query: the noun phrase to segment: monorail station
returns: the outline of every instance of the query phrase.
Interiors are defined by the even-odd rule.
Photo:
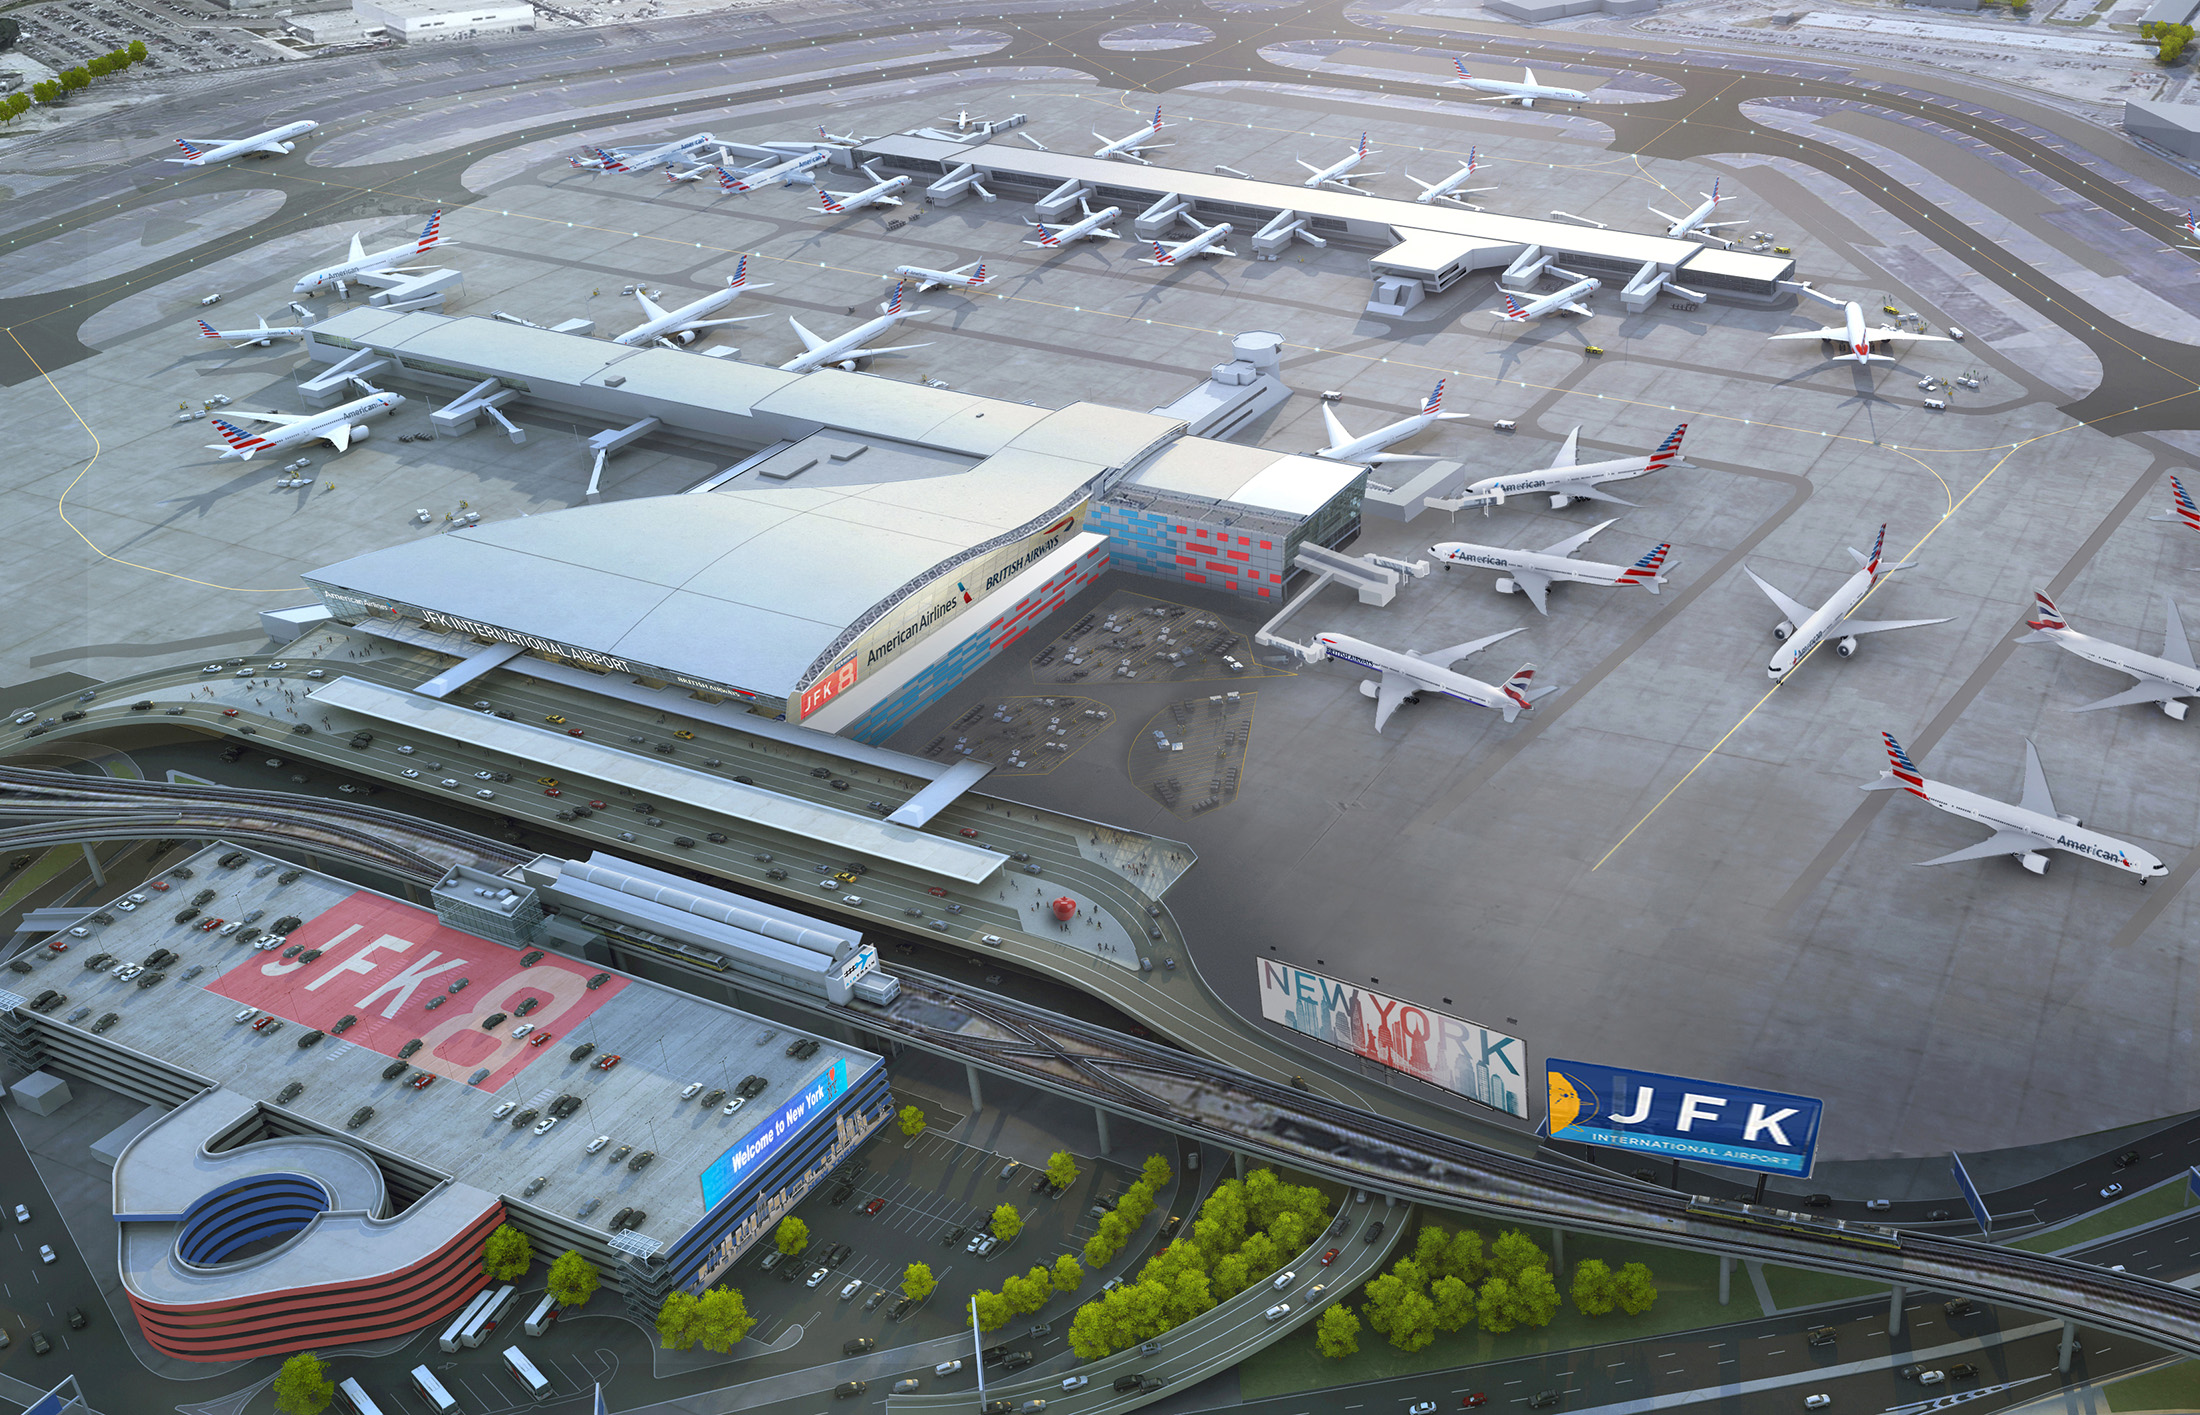
[[[215,842],[177,862],[23,958],[0,1002],[0,1041],[17,1067],[73,1075],[168,1110],[119,1152],[113,1188],[124,1290],[151,1344],[172,1357],[212,1362],[376,1339],[448,1321],[483,1289],[480,1243],[500,1222],[514,1223],[543,1251],[580,1250],[647,1322],[669,1289],[706,1287],[892,1112],[882,1057],[604,967],[608,937],[714,961],[840,1002],[891,1000],[896,989],[857,932],[611,858],[537,862],[521,880],[459,868],[433,891],[434,912],[243,848]]]

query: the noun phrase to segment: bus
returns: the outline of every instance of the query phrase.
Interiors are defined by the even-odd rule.
[[[345,1379],[337,1385],[337,1394],[341,1397],[344,1407],[353,1415],[382,1415],[380,1407],[367,1395],[356,1379]]]
[[[411,1383],[415,1392],[435,1415],[460,1415],[460,1407],[425,1364],[414,1368],[410,1372]]]
[[[468,1348],[478,1348],[488,1335],[495,1331],[500,1320],[506,1315],[516,1296],[516,1288],[510,1284],[498,1289],[475,1313],[461,1333],[461,1342]]]
[[[524,1330],[528,1336],[533,1337],[543,1335],[555,1321],[558,1315],[558,1309],[554,1297],[546,1293],[539,1304],[535,1307],[525,1322]]]
[[[505,1348],[502,1354],[505,1367],[535,1400],[541,1400],[551,1394],[551,1386],[531,1361],[517,1346]]]
[[[474,1297],[449,1324],[439,1339],[439,1346],[444,1352],[453,1353],[460,1349],[463,1335],[468,1325],[489,1302],[492,1294],[491,1289],[485,1288]]]

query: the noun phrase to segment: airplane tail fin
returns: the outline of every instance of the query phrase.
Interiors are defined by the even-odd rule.
[[[1884,522],[1878,532],[1873,549],[1866,562],[1865,569],[1874,579],[1878,578],[1883,551],[1886,525]]]
[[[1459,78],[1464,79],[1472,78],[1465,68],[1463,62],[1460,58],[1455,57],[1453,62],[1455,70]]]
[[[1525,312],[1512,295],[1508,293],[1503,296],[1505,309],[1504,313],[1509,317],[1515,319],[1525,319]]]
[[[1466,167],[1467,174],[1470,178],[1478,167],[1478,148],[1470,144],[1470,152]]]
[[[1367,134],[1364,130],[1357,148],[1357,155],[1363,159],[1368,155],[1368,141]]]
[[[819,186],[818,194],[822,210],[830,214],[837,214],[844,211],[845,207],[833,194]]]
[[[1156,265],[1168,265],[1174,263],[1174,257],[1169,254],[1157,239],[1152,244],[1154,253],[1153,260]]]
[[[230,447],[247,456],[264,447],[271,445],[267,439],[245,431],[223,419],[213,418],[209,423]]]
[[[202,156],[202,150],[197,147],[187,140],[179,138],[175,140],[177,145],[185,154],[187,158],[195,160]]]
[[[747,283],[747,276],[746,271],[748,256],[744,253],[737,263],[737,269],[733,276],[729,277],[728,284],[729,288],[744,288]]]
[[[2069,626],[2057,607],[2045,592],[2036,590],[2034,615],[2025,622],[2033,632],[2022,637],[2018,642],[2036,642],[2048,640],[2050,636],[2048,631],[2068,630]]]
[[[1720,194],[1720,180],[1715,178],[1713,187],[1707,198],[1715,207],[1721,199]]]
[[[987,280],[986,263],[980,262],[970,279],[968,288],[975,288],[984,284]]]
[[[1889,756],[1889,779],[1882,783],[1873,783],[1866,789],[1893,789],[1898,786],[1923,799],[1930,799],[1923,790],[1924,778],[1900,743],[1890,734],[1882,730],[1881,734]]]
[[[1507,702],[1503,706],[1504,719],[1508,722],[1514,721],[1521,712],[1533,710],[1535,694],[1530,692],[1536,666],[1531,662],[1523,664],[1501,687]]]
[[[2191,528],[2200,530],[2200,506],[2187,491],[2179,478],[2172,475],[2169,479],[2173,492],[2173,508],[2176,518]]]
[[[1152,130],[1157,133],[1163,128],[1162,113],[1162,109],[1161,105],[1157,104],[1152,123]]]
[[[884,314],[890,316],[900,314],[903,310],[905,282],[897,282],[891,301],[884,310]]]
[[[1678,459],[1688,425],[1684,423],[1677,426],[1651,455],[1646,470],[1659,470]]]
[[[197,325],[204,338],[219,340],[222,336],[204,320],[198,320]]]
[[[440,234],[441,209],[437,208],[424,224],[419,238],[416,243],[416,251],[426,251],[438,242]]]
[[[1439,379],[1432,392],[1423,404],[1421,411],[1424,416],[1437,415],[1441,413],[1445,384],[1445,380]]]
[[[1653,594],[1659,593],[1660,571],[1671,549],[1671,542],[1659,544],[1622,573],[1618,579],[1621,584],[1639,583]]]

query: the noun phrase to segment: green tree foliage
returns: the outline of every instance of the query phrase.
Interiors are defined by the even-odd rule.
[[[88,60],[84,67],[89,75],[94,78],[104,77],[113,70],[112,60],[107,56],[101,55]]]
[[[1471,1286],[1478,1284],[1486,1274],[1488,1265],[1481,1233],[1471,1229],[1464,1229],[1452,1235],[1446,1268],[1449,1275],[1456,1276]]]
[[[1347,1307],[1341,1304],[1332,1304],[1326,1308],[1317,1322],[1316,1335],[1317,1346],[1323,1356],[1332,1359],[1341,1359],[1358,1352],[1358,1335],[1361,1325],[1360,1319]]]
[[[1418,1265],[1409,1259],[1396,1262],[1390,1270],[1366,1285],[1364,1309],[1367,1325],[1378,1334],[1394,1338],[1400,1312],[1409,1296],[1426,1291],[1426,1277]]]
[[[59,83],[53,80],[40,80],[32,86],[32,96],[37,103],[46,104],[56,102],[61,98],[63,91]]]
[[[1524,1232],[1509,1229],[1490,1245],[1487,1265],[1490,1273],[1509,1282],[1516,1281],[1520,1274],[1532,1268],[1548,1268],[1548,1256]]]
[[[1215,1264],[1211,1276],[1211,1287],[1218,1299],[1226,1299],[1244,1290],[1251,1284],[1253,1277],[1248,1260],[1241,1254],[1231,1254]]]
[[[902,1106],[897,1115],[897,1121],[902,1134],[912,1139],[922,1134],[927,1124],[925,1113],[921,1108],[913,1104]]]
[[[273,1386],[274,1408],[283,1415],[318,1415],[329,1407],[335,1394],[334,1384],[328,1377],[326,1364],[311,1350],[289,1356],[276,1376]]]
[[[980,1331],[990,1332],[1006,1324],[1013,1314],[1013,1307],[1002,1294],[985,1290],[975,1293],[975,1302]]]
[[[82,66],[62,70],[57,77],[64,92],[71,92],[89,86],[90,76]]]
[[[989,1227],[994,1236],[1004,1242],[1011,1240],[1022,1231],[1025,1222],[1013,1204],[1004,1203],[997,1206],[991,1217]]]
[[[1051,1283],[1038,1283],[1036,1293],[1030,1278],[1024,1275],[1013,1275],[1004,1280],[1000,1293],[1013,1313],[1023,1315],[1034,1312],[1044,1305],[1051,1293]]]
[[[28,111],[32,104],[31,98],[26,93],[14,92],[0,99],[0,121],[11,121]]]
[[[1173,1176],[1173,1171],[1164,1157],[1158,1154],[1148,1156],[1142,1165],[1141,1180],[1157,1192],[1168,1184]]]
[[[511,1282],[523,1276],[532,1264],[531,1244],[524,1234],[509,1224],[503,1224],[493,1231],[485,1241],[481,1256],[482,1269],[489,1278],[498,1282]]]
[[[2150,22],[2140,26],[2141,37],[2157,44],[2159,63],[2173,64],[2191,43],[2195,32],[2191,25]]]
[[[1614,1276],[1607,1264],[1598,1259],[1590,1259],[1577,1264],[1571,1286],[1571,1297],[1576,1308],[1586,1315],[1600,1316],[1610,1313],[1616,1304],[1616,1289]]]
[[[1070,1347],[1082,1360],[1098,1360],[1115,1350],[1107,1335],[1109,1324],[1106,1317],[1104,1301],[1093,1301],[1080,1307],[1073,1318],[1068,1337]]]
[[[1131,1185],[1118,1203],[1116,1211],[1135,1229],[1152,1213],[1156,1205],[1156,1194],[1153,1186],[1142,1180]]]
[[[552,1263],[548,1276],[548,1290],[559,1308],[569,1309],[584,1306],[600,1287],[600,1275],[595,1263],[570,1248]]]
[[[1393,1314],[1389,1336],[1392,1345],[1403,1351],[1414,1352],[1423,1349],[1434,1340],[1437,1326],[1437,1311],[1431,1298],[1424,1292],[1416,1290],[1405,1293]]]
[[[1256,1280],[1265,1277],[1280,1268],[1281,1258],[1276,1243],[1263,1231],[1248,1236],[1238,1255],[1247,1262],[1249,1278]]]
[[[1554,1280],[1547,1268],[1533,1267],[1523,1271],[1513,1284],[1514,1313],[1517,1326],[1545,1327],[1553,1320],[1560,1307],[1560,1296]]]
[[[1450,1274],[1450,1237],[1442,1228],[1432,1225],[1425,1225],[1418,1230],[1411,1260],[1433,1279],[1439,1279]]]
[[[1052,1273],[1052,1282],[1056,1291],[1067,1294],[1076,1291],[1084,1281],[1084,1270],[1073,1255],[1065,1253],[1057,1258]]]
[[[937,1287],[937,1280],[927,1263],[913,1262],[907,1265],[901,1286],[904,1296],[914,1301],[921,1301],[932,1293]]]
[[[742,1340],[757,1322],[747,1310],[743,1294],[736,1290],[719,1287],[706,1292],[698,1301],[692,1338],[709,1350],[723,1353]]]
[[[805,1222],[791,1215],[782,1219],[775,1231],[775,1244],[780,1253],[791,1257],[805,1250],[809,1242],[809,1231]]]
[[[127,49],[132,63],[144,62],[148,57],[148,52],[143,40],[132,40]]]
[[[1476,1318],[1475,1291],[1467,1282],[1456,1276],[1447,1275],[1432,1283],[1430,1294],[1435,1310],[1435,1321],[1438,1329],[1448,1333],[1457,1331]]]
[[[1248,1220],[1242,1188],[1236,1181],[1226,1181],[1215,1190],[1203,1204],[1194,1225],[1194,1240],[1206,1252],[1211,1268],[1227,1255],[1235,1252],[1242,1243],[1247,1232]]]
[[[1307,1246],[1311,1239],[1306,1220],[1300,1213],[1288,1210],[1278,1214],[1268,1230],[1268,1236],[1279,1252],[1286,1255],[1295,1253]]]
[[[1652,1308],[1658,1296],[1651,1270],[1644,1264],[1631,1262],[1624,1265],[1615,1276],[1615,1295],[1621,1310],[1629,1316],[1637,1315]]]
[[[700,1301],[692,1294],[676,1289],[667,1294],[654,1321],[662,1348],[670,1350],[684,1350],[692,1347],[697,1337],[700,1323]]]
[[[1508,1333],[1515,1324],[1512,1285],[1502,1277],[1492,1276],[1483,1281],[1477,1297],[1477,1318],[1481,1330],[1496,1334]]]
[[[1079,1176],[1079,1170],[1072,1155],[1065,1150],[1058,1150],[1049,1157],[1045,1171],[1050,1185],[1057,1191],[1065,1191],[1073,1185]]]

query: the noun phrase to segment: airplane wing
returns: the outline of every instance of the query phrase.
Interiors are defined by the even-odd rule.
[[[836,357],[835,362],[876,357],[887,354],[904,352],[929,346],[931,341],[903,346],[891,346],[879,348],[865,348],[847,351]]]
[[[1811,610],[1783,593],[1760,577],[1745,564],[1745,573],[1775,605],[1789,622],[1800,623],[1810,617]]]
[[[2189,639],[2185,631],[2174,599],[2167,599],[2166,606],[2165,641],[2163,656],[2171,661],[2189,669],[2196,667]]]
[[[1557,470],[1571,468],[1578,464],[1578,450],[1580,427],[1576,426],[1570,431],[1562,448],[1547,470]]]
[[[287,155],[287,149],[278,141],[272,141],[256,145],[248,150],[256,152],[265,152],[277,155]]]
[[[352,435],[352,425],[347,421],[338,423],[324,432],[322,436],[333,445],[338,452],[346,451]]]
[[[351,239],[349,250],[349,261],[356,262],[363,260],[365,255],[360,235],[355,232]]]
[[[1915,863],[1920,866],[1933,866],[2006,856],[2021,855],[2036,850],[2043,842],[2025,833],[2006,829],[1998,830],[1989,838],[1976,844],[1930,860]]]
[[[1380,733],[1390,717],[1405,698],[1415,692],[1420,686],[1403,674],[1390,671],[1380,671],[1376,701],[1376,730]]]
[[[1544,548],[1539,554],[1570,557],[1585,545],[1589,540],[1614,523],[1615,518],[1604,521],[1579,533]]]
[[[245,419],[287,426],[305,421],[309,415],[288,415],[277,413],[258,413],[232,408],[221,411],[221,416],[230,419]]]
[[[2055,818],[2058,813],[2035,748],[2028,738],[2026,742],[2025,783],[2019,805],[2024,809]]]
[[[2177,700],[2190,695],[2189,691],[2158,679],[2142,679],[2131,688],[2069,711],[2078,712],[2092,711],[2107,708],[2163,703]]]
[[[1812,331],[1785,333],[1768,336],[1769,341],[1800,340],[1809,340],[1846,342],[1847,330],[1827,327]]]
[[[1496,634],[1418,656],[1438,667],[1446,668],[1515,634],[1526,631],[1517,627]]]
[[[1321,407],[1332,449],[1346,445],[1353,440],[1351,435],[1334,413],[1330,405],[1325,402]]]
[[[823,340],[790,316],[789,322],[794,331],[803,342],[806,350],[813,352],[826,346],[829,341]]]
[[[1903,343],[1916,342],[1953,342],[1942,336],[1905,331],[1886,326],[1880,326],[1867,332],[1868,341],[1875,344],[1889,342]]]
[[[1519,591],[1527,595],[1539,612],[1547,616],[1547,595],[1551,582],[1550,577],[1539,572],[1527,571],[1514,571],[1511,577]]]
[[[1571,301],[1560,307],[1566,310],[1587,317],[1593,317],[1595,310],[1577,301]]]
[[[1853,636],[1951,622],[1952,616],[1931,619],[1866,621],[1847,618],[1829,630],[1829,635]]]
[[[654,319],[662,318],[666,312],[644,291],[637,287],[635,294],[636,299],[649,318]]]
[[[1602,501],[1621,506],[1634,507],[1637,503],[1630,502],[1602,490],[1593,484],[1582,484],[1566,488],[1564,494],[1572,498]]]

